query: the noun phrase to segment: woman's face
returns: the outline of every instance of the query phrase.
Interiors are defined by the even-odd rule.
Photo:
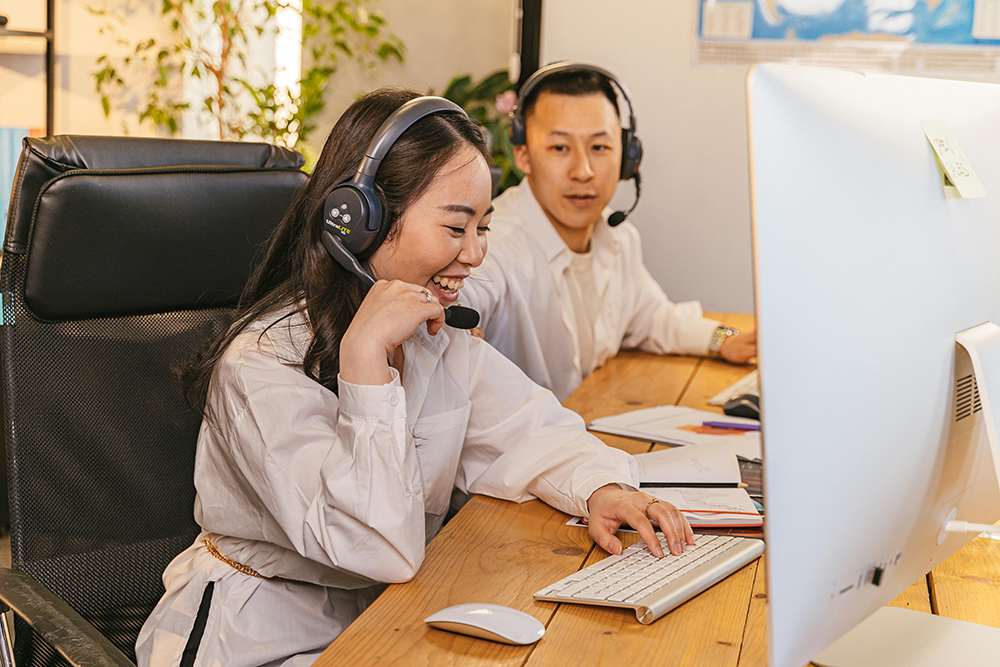
[[[455,303],[464,280],[473,268],[481,264],[487,248],[486,232],[493,209],[491,202],[491,180],[487,163],[479,152],[467,145],[453,157],[437,174],[427,189],[402,215],[398,232],[374,252],[368,261],[373,273],[378,279],[399,280],[425,287],[434,294],[445,307]]]

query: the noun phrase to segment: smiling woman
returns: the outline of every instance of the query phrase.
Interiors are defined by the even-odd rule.
[[[539,498],[568,513],[591,517],[590,535],[610,552],[622,551],[613,531],[626,520],[662,555],[649,518],[664,526],[675,554],[694,538],[677,509],[619,485],[638,486],[635,463],[627,453],[609,448],[585,431],[583,422],[486,343],[461,330],[444,326],[444,306],[456,302],[465,277],[483,260],[491,209],[487,146],[482,130],[458,108],[443,107],[416,120],[392,140],[373,177],[380,213],[375,244],[356,257],[379,279],[372,285],[334,259],[321,241],[328,217],[323,208],[333,191],[355,181],[368,149],[389,117],[417,96],[410,91],[378,90],[353,104],[333,128],[313,175],[276,230],[243,298],[245,306],[234,327],[191,363],[185,378],[190,402],[204,415],[195,466],[196,519],[203,530],[193,545],[176,557],[164,574],[166,593],[141,632],[136,649],[140,664],[308,665],[378,594],[386,583],[410,580],[423,561],[425,544],[442,526],[455,490],[517,501]]]
[[[400,231],[391,242],[383,244],[371,257],[370,263],[376,276],[391,279],[395,278],[427,286],[440,301],[449,305],[457,300],[458,292],[471,269],[481,263],[486,250],[486,236],[492,207],[490,199],[490,175],[487,163],[481,154],[470,147],[462,150],[446,165],[424,193],[404,214]],[[405,254],[400,252],[401,247],[407,250]]]
[[[469,146],[461,149],[438,173],[421,196],[404,212],[398,224],[399,229],[370,256],[369,261],[373,274],[383,280],[374,286],[357,311],[341,343],[341,379],[356,384],[388,383],[392,379],[385,360],[392,356],[396,370],[401,370],[402,342],[413,334],[415,327],[426,321],[428,334],[436,335],[445,323],[444,308],[458,301],[458,291],[473,267],[480,265],[485,254],[487,226],[492,207],[490,202],[491,182],[488,166],[481,152]],[[427,301],[414,304],[408,296],[415,290],[426,295]],[[401,313],[416,310],[414,318],[399,317]]]

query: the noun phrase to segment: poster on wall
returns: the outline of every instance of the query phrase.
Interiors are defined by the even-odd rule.
[[[805,64],[829,65],[971,78],[1000,79],[1000,0],[698,0],[700,4],[698,13],[696,63],[702,65],[743,65],[764,61],[793,61]]]

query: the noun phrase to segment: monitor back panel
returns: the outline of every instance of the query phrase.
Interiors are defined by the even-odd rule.
[[[989,321],[1000,323],[1000,86],[765,64],[754,68],[747,77],[756,306],[763,425],[770,665],[799,667],[970,539],[971,535],[950,535],[940,547],[935,542],[948,509],[961,505],[960,519],[992,522],[999,516],[996,477],[981,424],[964,433],[967,445],[947,450],[953,428],[957,332]],[[946,199],[942,175],[920,120],[945,121],[989,195],[975,199]]]

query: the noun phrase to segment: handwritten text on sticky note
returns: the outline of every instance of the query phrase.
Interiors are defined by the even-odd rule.
[[[939,163],[951,185],[957,190],[960,197],[965,198],[972,198],[983,197],[987,194],[981,182],[961,150],[946,121],[936,121],[922,120],[921,125],[937,157]]]

